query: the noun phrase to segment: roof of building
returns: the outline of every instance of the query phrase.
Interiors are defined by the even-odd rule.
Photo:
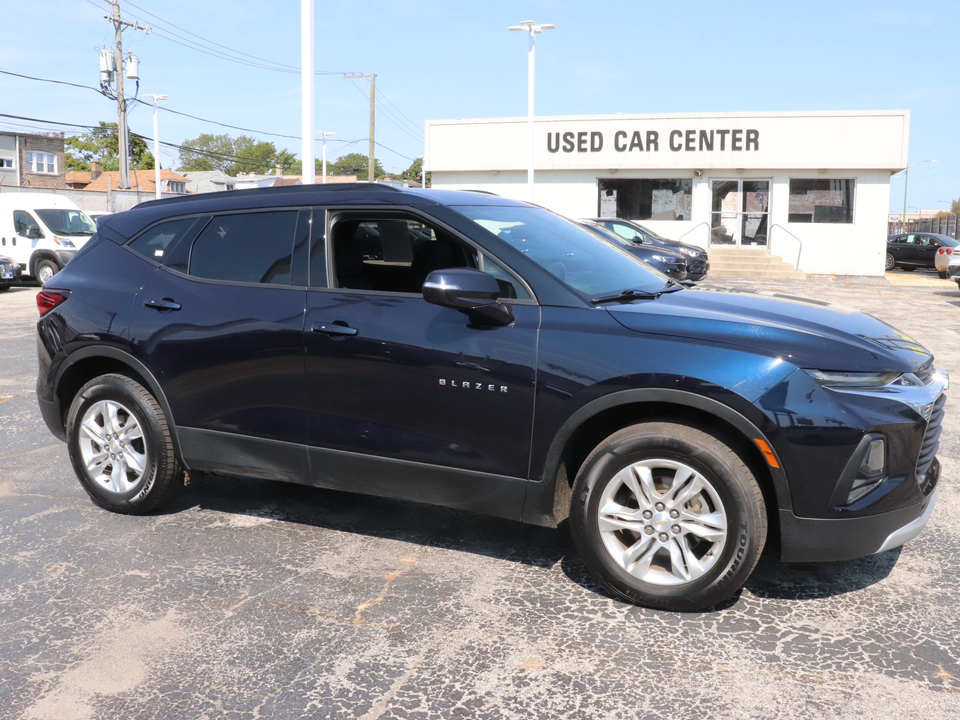
[[[107,171],[88,183],[84,189],[92,191],[106,191],[110,189],[120,189],[120,171]],[[155,170],[135,170],[131,169],[130,174],[130,184],[132,189],[139,189],[144,192],[155,192]],[[169,181],[187,183],[188,178],[164,167],[161,171],[161,179],[165,185]],[[71,182],[68,174],[67,183]],[[92,173],[84,173],[88,176]],[[80,172],[75,174],[79,176]]]
[[[187,193],[198,193],[217,192],[233,188],[237,180],[237,178],[219,170],[212,170],[210,171],[185,171],[181,174],[188,179],[187,184]]]

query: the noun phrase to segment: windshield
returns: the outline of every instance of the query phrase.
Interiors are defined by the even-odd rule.
[[[570,287],[590,298],[631,289],[657,292],[664,287],[665,278],[647,265],[630,254],[600,239],[574,222],[541,208],[518,206],[458,206],[456,210],[526,255]]]
[[[93,235],[96,231],[96,227],[87,215],[80,210],[56,209],[37,209],[36,213],[51,232],[57,235]]]
[[[666,239],[644,226],[638,224],[634,224],[639,228],[643,231],[642,232],[657,240],[666,240]]]

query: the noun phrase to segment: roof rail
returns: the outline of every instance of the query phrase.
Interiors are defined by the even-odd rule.
[[[349,183],[289,185],[277,187],[255,188],[249,188],[221,191],[214,193],[198,193],[179,197],[141,202],[137,207],[186,202],[200,200],[213,195],[225,195],[250,194],[269,195],[294,194],[320,192],[345,192],[350,191],[375,192],[403,192],[404,189],[385,184],[364,182]]]

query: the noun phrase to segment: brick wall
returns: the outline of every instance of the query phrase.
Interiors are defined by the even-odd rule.
[[[66,187],[65,178],[66,174],[64,144],[63,134],[55,135],[20,135],[20,153],[19,160],[21,171],[22,186],[61,189]],[[56,156],[56,174],[38,173],[30,172],[26,159],[27,152],[42,152],[51,153]]]

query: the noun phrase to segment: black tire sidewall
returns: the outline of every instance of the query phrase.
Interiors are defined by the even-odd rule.
[[[624,599],[648,606],[674,610],[696,610],[711,607],[738,589],[750,574],[762,549],[766,526],[763,521],[763,538],[756,537],[760,523],[756,509],[749,505],[754,492],[731,459],[692,439],[658,435],[642,431],[638,434],[612,438],[610,444],[589,458],[581,470],[574,488],[574,506],[571,510],[571,523],[576,544],[587,565],[606,586]],[[653,458],[660,458],[680,462],[698,471],[710,482],[723,504],[729,528],[737,529],[727,537],[719,562],[700,579],[676,586],[661,586],[643,582],[628,573],[616,563],[604,546],[598,527],[598,508],[604,488],[623,469],[638,461]]]
[[[85,385],[75,397],[68,413],[66,430],[69,455],[77,476],[86,491],[98,505],[116,512],[135,513],[147,510],[141,508],[155,498],[160,466],[163,435],[159,417],[149,402],[144,402],[145,391],[132,381],[122,376],[109,375],[98,378]],[[107,490],[88,476],[79,446],[79,425],[84,415],[93,404],[104,400],[117,402],[133,414],[140,426],[146,448],[147,465],[137,485],[126,493],[114,493]]]
[[[888,253],[887,252],[885,260],[885,269],[889,270],[896,268],[896,262],[892,254]]]

